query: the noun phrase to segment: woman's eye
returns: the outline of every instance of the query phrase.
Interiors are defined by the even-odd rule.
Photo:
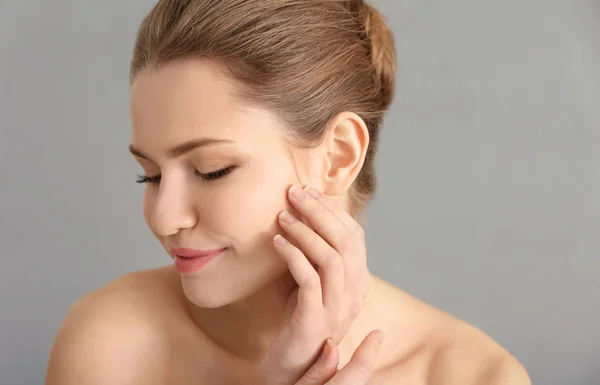
[[[201,173],[197,170],[194,175],[201,179],[206,181],[210,181],[218,179],[223,177],[230,173],[236,167],[234,166],[230,166],[213,172],[207,173]]]
[[[205,181],[212,181],[224,177],[236,168],[236,166],[230,166],[213,172],[207,173],[202,173],[196,170],[194,176],[201,179]],[[161,177],[160,175],[151,176],[143,175],[138,175],[138,178],[136,180],[137,183],[148,183],[156,185],[160,183]]]
[[[136,181],[136,183],[144,183],[159,184],[160,180],[160,175],[152,176],[142,175],[138,175]]]

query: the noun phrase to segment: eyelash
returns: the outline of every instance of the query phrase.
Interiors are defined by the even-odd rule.
[[[231,172],[236,166],[231,166],[212,172],[204,174],[197,171],[194,172],[194,176],[204,181],[209,182],[222,178]],[[137,183],[144,183],[159,184],[160,182],[161,176],[159,175],[154,176],[138,175]]]

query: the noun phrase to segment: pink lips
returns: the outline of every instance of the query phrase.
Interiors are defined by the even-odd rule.
[[[183,248],[175,248],[169,250],[174,259],[176,268],[182,273],[192,273],[198,271],[204,267],[219,255],[223,253],[226,249],[226,248],[210,250],[198,250]]]

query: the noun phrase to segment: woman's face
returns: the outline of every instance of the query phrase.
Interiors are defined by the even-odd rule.
[[[244,107],[232,99],[229,87],[220,73],[209,63],[187,61],[167,65],[157,70],[150,69],[139,72],[132,87],[131,104],[132,132],[132,152],[143,169],[143,174],[158,183],[147,182],[144,197],[144,216],[149,227],[166,250],[179,247],[203,250],[228,248],[198,272],[182,274],[183,288],[188,298],[200,307],[217,307],[236,301],[254,292],[286,271],[286,267],[272,245],[272,237],[280,231],[276,216],[284,209],[294,212],[287,200],[287,189],[298,182],[294,160],[284,139],[282,124],[265,112]],[[216,140],[197,147],[170,151],[181,144],[205,139]],[[295,160],[308,168],[308,163],[302,161],[306,150],[294,150]],[[209,175],[220,170],[226,170],[218,174]]]

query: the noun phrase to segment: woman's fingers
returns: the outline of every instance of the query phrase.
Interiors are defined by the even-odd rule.
[[[342,369],[338,372],[337,367],[339,360],[339,352],[336,345],[332,343],[328,340],[323,350],[323,353],[315,363],[295,385],[366,385],[371,378],[376,360],[384,337],[383,332],[379,330],[375,330],[370,333],[365,338],[354,353],[349,363]]]
[[[339,300],[344,297],[346,286],[344,271],[344,263],[341,256],[327,242],[311,229],[285,210],[280,214],[279,219],[280,224],[285,231],[296,241],[300,249],[311,260],[318,266],[321,279],[322,289],[322,303],[326,307],[336,311],[343,301]]]
[[[321,237],[338,252],[342,252],[342,250],[346,245],[348,238],[351,234],[350,230],[326,207],[319,202],[313,197],[309,195],[306,191],[296,186],[292,186],[289,191],[290,200],[303,217],[307,219],[310,224]]]
[[[376,359],[383,341],[384,336],[382,331],[375,330],[370,333],[365,338],[354,353],[349,363],[334,376],[326,385],[366,385],[372,375]]]
[[[296,187],[289,190],[289,199],[298,214],[295,218],[287,212],[280,215],[279,222],[285,236],[278,234],[274,239],[275,247],[287,263],[289,270],[299,286],[290,296],[288,302],[291,318],[284,318],[285,323],[269,352],[261,362],[264,378],[270,383],[294,383],[300,375],[305,374],[297,384],[353,384],[344,380],[369,367],[372,345],[378,340],[372,336],[365,339],[342,374],[336,370],[340,354],[335,347],[334,358],[316,358],[319,351],[318,342],[328,337],[336,342],[342,339],[361,308],[367,291],[359,289],[370,277],[364,263],[366,252],[362,228],[345,212],[343,207],[334,204],[335,200],[309,188],[305,190]]]
[[[320,202],[332,212],[337,218],[342,223],[349,229],[357,228],[359,225],[343,206],[340,201],[336,200],[331,196],[328,196],[309,186],[305,186],[304,190],[311,196],[316,200]]]
[[[329,338],[322,349],[322,353],[315,363],[302,377],[295,385],[322,385],[326,383],[335,375],[339,361],[339,352],[336,344]]]
[[[369,290],[370,282],[366,259],[366,247],[362,227],[347,213],[343,207],[332,198],[324,195],[315,189],[307,186],[304,191],[295,186],[290,189],[290,200],[302,216],[307,219],[318,235],[327,241],[341,257],[339,261],[342,265],[345,282],[345,290],[352,298],[356,298],[356,310],[362,307],[362,302]],[[335,303],[336,299],[324,298],[325,306]],[[301,199],[294,198],[294,194],[301,194]]]
[[[312,312],[317,312],[321,313],[322,305],[322,297],[321,280],[317,272],[302,252],[288,241],[282,236],[278,234],[274,238],[274,245],[288,265],[290,271],[292,275],[299,287],[298,294],[297,310],[303,316]]]
[[[349,231],[349,238],[355,240],[349,245],[359,251],[346,254],[342,254],[346,268],[346,282],[350,283],[350,290],[358,291],[360,295],[364,295],[369,291],[368,271],[366,253],[366,246],[364,242],[365,237],[363,229],[359,224],[348,212],[341,202],[333,197],[326,195],[311,187],[306,186],[305,191],[312,197],[332,212],[332,213]]]

